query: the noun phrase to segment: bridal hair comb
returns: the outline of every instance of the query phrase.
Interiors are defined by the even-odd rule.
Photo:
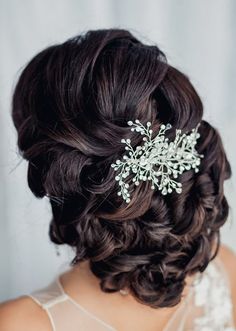
[[[118,160],[110,165],[117,173],[114,179],[119,182],[120,190],[117,194],[123,198],[128,204],[130,201],[129,184],[126,179],[128,176],[133,175],[132,182],[137,186],[143,181],[151,181],[151,189],[159,189],[163,195],[175,191],[178,193],[182,193],[182,184],[174,180],[183,172],[192,168],[197,172],[199,171],[200,159],[204,156],[196,151],[195,146],[200,135],[197,131],[200,123],[187,134],[181,134],[181,130],[177,129],[174,141],[170,142],[164,133],[171,128],[171,124],[161,125],[158,133],[155,138],[152,138],[151,122],[147,122],[146,127],[136,119],[135,122],[129,120],[127,124],[131,127],[131,131],[135,131],[143,135],[144,144],[135,148],[132,147],[130,139],[121,139],[121,143],[126,144],[125,149],[129,155],[123,155],[123,160]]]

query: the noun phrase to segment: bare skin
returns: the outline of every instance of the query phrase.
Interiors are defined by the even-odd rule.
[[[93,275],[88,266],[88,262],[85,262],[62,274],[60,280],[66,293],[88,310],[98,317],[118,330],[127,330],[134,329],[137,331],[155,331],[162,330],[175,311],[182,303],[172,308],[153,309],[145,305],[140,304],[130,295],[123,296],[119,293],[109,294],[103,293],[99,287],[99,280]],[[52,331],[51,325],[46,312],[29,297],[22,296],[16,299],[7,301],[0,305],[0,330],[3,331]],[[226,247],[222,245],[219,252],[219,256],[223,262],[230,278],[231,284],[231,289],[234,305],[234,316],[236,325],[236,254]],[[187,285],[184,290],[184,295],[188,295],[189,287],[194,278],[187,278]]]

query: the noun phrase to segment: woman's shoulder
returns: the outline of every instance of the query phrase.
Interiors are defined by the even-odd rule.
[[[218,258],[224,266],[229,280],[232,288],[233,289],[235,290],[235,295],[236,293],[236,281],[235,283],[236,277],[236,254],[232,249],[225,245],[221,245],[217,256],[217,260]]]
[[[0,330],[3,331],[39,331],[43,330],[47,331],[51,331],[51,325],[47,315],[45,311],[35,302],[28,296],[23,295],[15,299],[9,300],[0,304]]]
[[[227,274],[231,289],[231,295],[233,303],[233,310],[234,322],[236,326],[236,253],[228,247],[224,245],[221,245],[217,258],[222,262],[225,268]]]
[[[219,249],[218,256],[224,264],[226,267],[230,267],[229,273],[231,271],[235,271],[236,265],[235,264],[236,258],[236,254],[232,249],[227,246],[223,244],[221,244]],[[232,268],[233,266],[235,267],[233,270]],[[234,262],[233,263],[233,265],[230,263]]]

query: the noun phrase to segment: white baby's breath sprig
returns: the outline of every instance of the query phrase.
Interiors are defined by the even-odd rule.
[[[121,139],[121,143],[124,143],[127,154],[123,156],[122,160],[118,160],[110,166],[119,173],[114,177],[119,184],[120,190],[117,194],[123,198],[128,204],[130,201],[129,185],[126,178],[133,174],[132,182],[137,186],[143,181],[151,181],[151,189],[159,189],[163,195],[170,193],[174,190],[178,193],[182,193],[182,184],[174,180],[183,172],[192,168],[197,172],[199,171],[200,159],[204,156],[196,151],[195,146],[200,135],[197,131],[200,123],[188,134],[181,134],[181,130],[176,130],[176,135],[174,141],[170,142],[164,133],[171,128],[171,124],[161,125],[158,133],[155,138],[151,138],[153,132],[150,121],[146,123],[146,127],[136,119],[135,122],[129,120],[127,124],[131,127],[131,131],[135,131],[143,135],[144,144],[133,148],[130,139]]]

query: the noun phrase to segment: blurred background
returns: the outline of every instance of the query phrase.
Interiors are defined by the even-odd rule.
[[[63,41],[68,38],[90,29],[118,27],[129,29],[139,38],[147,43],[156,43],[165,53],[170,63],[187,74],[202,98],[205,110],[205,118],[220,130],[233,171],[233,178],[225,184],[226,195],[231,206],[230,216],[226,226],[222,229],[222,241],[236,251],[236,224],[235,215],[236,193],[234,173],[236,172],[236,155],[235,151],[236,129],[236,0],[93,0],[26,0],[22,1],[12,0],[0,0],[0,155],[0,301],[12,298],[27,293],[47,284],[56,274],[66,268],[73,255],[68,247],[60,247],[60,256],[56,255],[55,245],[49,242],[48,227],[51,216],[49,202],[45,199],[36,199],[27,186],[27,162],[21,160],[16,147],[16,134],[10,115],[11,98],[14,86],[23,66],[38,52],[49,45]]]

